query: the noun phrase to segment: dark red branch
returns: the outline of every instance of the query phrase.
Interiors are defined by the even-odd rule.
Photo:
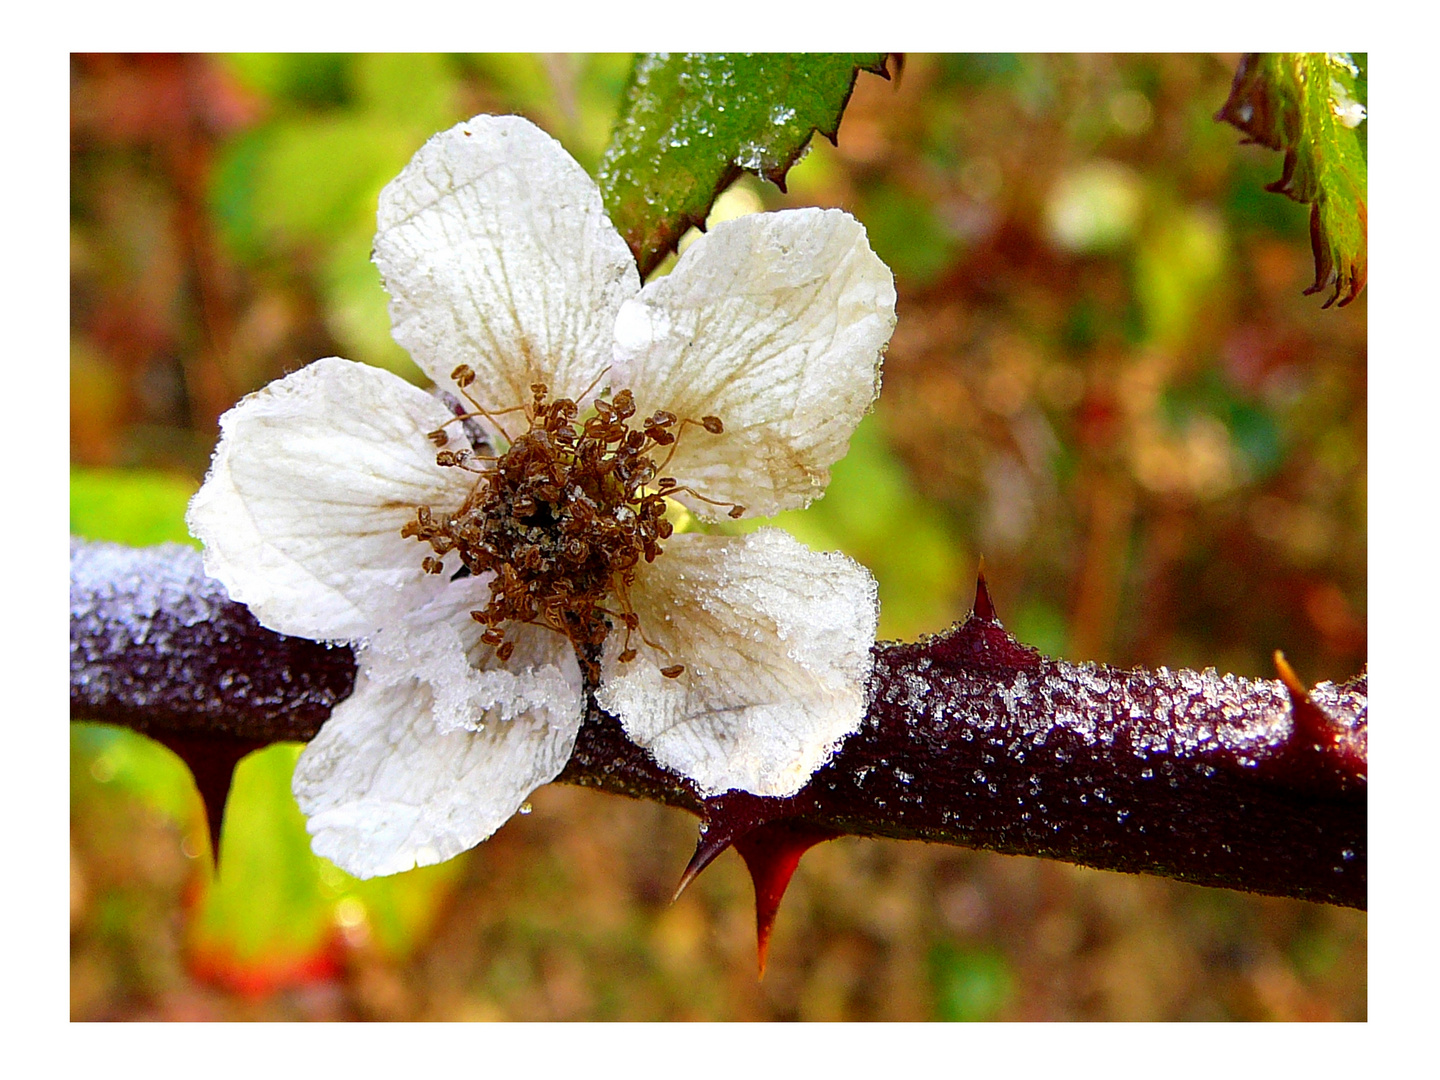
[[[944,635],[914,643],[878,645],[868,718],[803,790],[791,799],[764,799],[735,792],[708,801],[626,739],[616,720],[592,706],[562,781],[683,807],[708,821],[697,860],[769,822],[785,821],[793,830],[922,839],[1364,908],[1366,901],[1366,679],[1314,687],[1188,671],[1125,670],[1051,660],[1020,644],[993,618],[975,616]],[[354,683],[352,652],[268,632],[203,573],[197,551],[172,545],[146,550],[72,541],[71,718],[123,724],[144,732],[266,741],[310,738]],[[982,589],[976,611],[994,616]]]

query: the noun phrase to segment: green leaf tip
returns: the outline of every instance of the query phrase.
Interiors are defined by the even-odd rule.
[[[1310,229],[1316,276],[1306,295],[1334,287],[1324,306],[1349,304],[1365,286],[1368,268],[1367,146],[1368,142],[1366,54],[1332,53],[1256,53],[1243,56],[1226,102],[1215,117],[1242,130],[1247,140],[1285,153],[1281,178],[1266,188],[1311,206]]]
[[[702,227],[716,198],[745,170],[766,178],[784,190],[785,178],[816,132],[835,142],[842,114],[861,70],[888,77],[887,54],[653,54],[636,57],[613,136],[599,166],[598,181],[608,213],[634,254],[642,275],[648,275],[677,244],[688,227]]]

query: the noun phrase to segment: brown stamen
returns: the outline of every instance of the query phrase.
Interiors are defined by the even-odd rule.
[[[657,652],[669,654],[645,635],[628,596],[639,563],[656,559],[675,529],[665,516],[666,497],[683,490],[710,504],[731,507],[732,517],[742,508],[708,499],[670,477],[654,480],[660,470],[649,454],[658,446],[669,446],[671,457],[682,432],[691,425],[719,434],[719,418],[681,419],[663,409],[638,422],[633,394],[626,389],[594,402],[594,415],[580,422],[576,402],[565,397],[550,401],[546,384],[531,384],[531,401],[506,409],[488,409],[464,390],[476,380],[472,369],[460,364],[451,375],[475,412],[456,417],[428,436],[439,447],[449,442],[443,426],[478,416],[488,419],[511,443],[505,452],[494,457],[465,450],[439,450],[436,463],[477,472],[479,477],[460,509],[446,516],[420,506],[401,534],[428,543],[439,556],[458,550],[462,567],[469,574],[492,573],[489,603],[470,615],[487,628],[480,638],[503,663],[514,653],[515,641],[506,640],[505,623],[533,622],[568,637],[592,680],[600,676],[594,660],[612,627],[624,626],[625,638],[618,660],[628,664],[639,652],[629,644],[632,633]],[[512,440],[495,417],[523,411],[529,428]],[[422,564],[429,573],[442,573],[441,559],[429,555]],[[676,679],[685,666],[673,664],[661,670]],[[603,605],[611,595],[618,599],[619,612]],[[579,398],[583,401],[603,377],[604,371]]]

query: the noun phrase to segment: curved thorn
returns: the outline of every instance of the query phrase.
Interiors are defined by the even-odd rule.
[[[1304,751],[1321,753],[1334,746],[1335,729],[1330,717],[1311,699],[1307,688],[1280,651],[1276,650],[1274,658],[1280,680],[1285,686],[1291,700],[1293,724],[1292,743],[1296,748]]]
[[[1292,702],[1297,698],[1309,701],[1308,691],[1281,651],[1277,649],[1274,653],[1274,660],[1280,681],[1285,685],[1292,698]]]
[[[683,872],[672,897],[672,902],[676,902],[692,881],[721,854],[731,845],[733,838],[713,830],[717,834],[712,837],[705,832],[700,835],[695,852]]]

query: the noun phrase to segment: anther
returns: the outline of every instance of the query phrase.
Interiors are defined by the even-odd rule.
[[[610,632],[623,629],[622,663],[637,658],[629,638],[635,634],[652,647],[628,598],[640,560],[653,561],[675,529],[665,517],[667,498],[683,492],[741,517],[744,508],[704,497],[669,474],[659,479],[685,426],[703,426],[714,434],[724,430],[717,417],[679,419],[667,410],[657,410],[642,423],[635,421],[635,395],[625,390],[593,403],[594,415],[579,421],[577,402],[588,400],[600,377],[578,398],[559,398],[547,404],[548,386],[532,383],[530,403],[494,410],[465,393],[474,412],[466,413],[454,399],[447,401],[459,424],[484,416],[510,443],[505,453],[494,457],[467,449],[437,451],[437,463],[467,467],[479,475],[474,487],[459,508],[442,516],[420,506],[401,534],[427,543],[433,551],[421,564],[426,573],[443,573],[443,555],[457,550],[465,571],[491,576],[489,602],[470,616],[484,628],[481,638],[502,664],[514,654],[515,642],[506,640],[503,628],[514,622],[531,623],[567,637],[580,655],[588,679],[599,679],[599,668],[591,658]],[[512,438],[495,417],[523,411],[528,429]],[[458,365],[451,376],[461,388],[477,379],[468,365]],[[437,447],[454,446],[445,424],[427,436]],[[682,663],[662,669],[671,680],[686,672]],[[603,606],[609,596],[617,596],[620,612]],[[661,445],[670,449],[664,458],[651,452]]]
[[[702,417],[701,422],[706,431],[712,434],[720,434],[724,432],[723,424],[719,417],[711,415]]]

